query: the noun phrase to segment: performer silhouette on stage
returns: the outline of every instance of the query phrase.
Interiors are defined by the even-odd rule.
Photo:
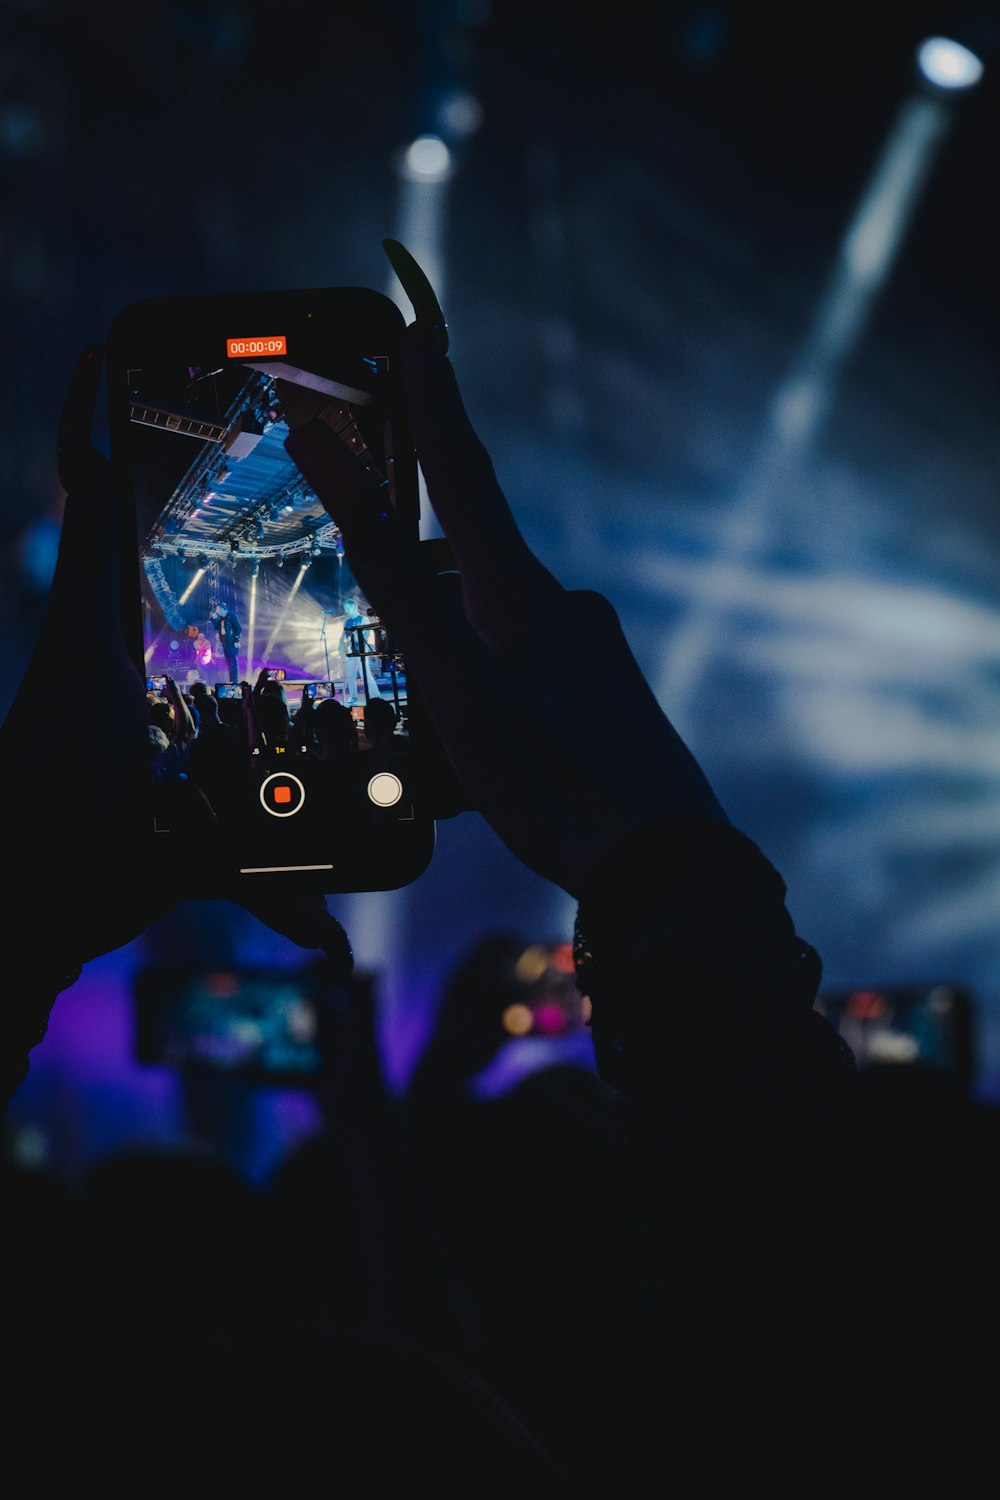
[[[353,628],[373,623],[366,606],[357,596],[349,596],[342,601],[345,614],[343,633],[341,637],[340,648],[346,684],[345,701],[349,704],[365,703],[370,699],[383,697],[374,675],[371,656],[347,654],[362,649],[370,650],[374,642],[375,630],[351,633]]]
[[[240,681],[238,657],[241,636],[241,624],[234,611],[230,611],[226,603],[220,602],[212,612],[210,618],[215,627],[228,667],[230,681],[234,683]]]

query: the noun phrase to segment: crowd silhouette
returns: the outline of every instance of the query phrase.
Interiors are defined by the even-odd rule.
[[[289,769],[305,784],[311,812],[332,829],[364,831],[365,823],[388,815],[373,807],[365,791],[372,776],[382,769],[397,775],[406,793],[411,773],[409,734],[404,717],[388,699],[374,698],[365,706],[362,731],[350,708],[337,698],[316,699],[300,688],[298,705],[291,709],[285,686],[264,667],[253,685],[243,681],[239,699],[218,695],[203,681],[182,688],[168,675],[160,686],[147,689],[150,756],[159,809],[171,825],[196,830],[212,830],[219,839],[245,833],[249,821],[260,817],[256,792],[262,780],[276,770]]]

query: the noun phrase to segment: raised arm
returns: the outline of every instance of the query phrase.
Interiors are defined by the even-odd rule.
[[[826,1318],[831,1301],[814,1295],[811,1278],[844,1219],[842,1154],[851,1122],[854,1059],[813,1007],[822,966],[787,910],[785,882],[750,837],[731,824],[703,770],[668,718],[635,659],[611,602],[597,593],[566,589],[528,548],[467,414],[446,349],[445,321],[424,276],[401,247],[390,241],[391,255],[416,311],[407,333],[405,373],[415,442],[429,497],[450,549],[450,568],[441,568],[440,547],[409,542],[321,423],[306,424],[285,445],[341,529],[352,570],[407,660],[464,794],[521,862],[577,899],[577,981],[592,1000],[596,1061],[604,1078],[627,1097],[636,1130],[636,1209],[648,1222],[666,1225],[666,1240],[655,1239],[644,1271],[691,1336],[690,1355],[701,1360],[718,1340],[730,1371],[745,1370],[754,1342],[770,1326],[775,1343],[794,1345],[798,1314]],[[628,703],[644,774],[625,769],[607,744],[606,707],[593,693],[593,681],[615,682]],[[531,633],[552,642],[568,676],[558,694],[517,672]],[[491,704],[490,734],[480,730],[472,687]]]

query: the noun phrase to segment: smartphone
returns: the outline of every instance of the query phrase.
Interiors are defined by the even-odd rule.
[[[227,682],[219,682],[215,684],[214,690],[215,696],[219,699],[242,699],[242,688],[239,683]]]
[[[321,991],[319,977],[307,968],[279,969],[261,965],[158,965],[138,971],[133,981],[134,1055],[141,1064],[165,1064],[180,1070],[222,1073],[249,1081],[277,1085],[310,1085],[322,1063]]]
[[[970,992],[962,984],[941,982],[888,986],[864,986],[820,992],[814,1007],[829,1020],[851,1048],[859,1068],[918,1065],[949,1074],[967,1088],[975,1082],[977,1066],[974,1005]]]
[[[304,694],[307,699],[318,700],[334,698],[335,694],[334,683],[330,681],[305,682],[304,689]]]
[[[113,321],[105,344],[111,460],[121,507],[124,634],[141,673],[257,681],[263,667],[290,684],[332,679],[325,621],[362,592],[351,571],[338,529],[284,449],[288,432],[313,417],[328,424],[406,530],[419,535],[417,465],[402,392],[401,350],[406,321],[393,301],[372,289],[344,288],[153,298],[129,306]],[[413,678],[394,663],[373,662],[368,691],[394,697],[409,726],[409,760],[388,798],[383,780],[366,781],[309,755],[283,756],[286,707],[280,694],[256,694],[257,736],[221,768],[193,742],[182,779],[151,778],[145,817],[149,862],[177,877],[190,897],[241,899],[256,889],[304,886],[330,893],[396,889],[424,872],[435,848],[435,820],[420,781],[422,712]]]
[[[166,688],[167,680],[165,675],[146,676],[146,687],[147,691],[156,692],[161,692]]]
[[[280,682],[284,682],[288,676],[285,667],[272,667],[267,668],[270,680]]]

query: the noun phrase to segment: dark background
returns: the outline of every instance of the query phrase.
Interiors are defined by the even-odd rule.
[[[0,82],[0,284],[3,306],[1,705],[9,704],[44,608],[61,506],[52,438],[74,355],[134,298],[158,293],[391,282],[379,241],[402,230],[401,151],[416,134],[442,128],[442,104],[457,90],[480,101],[480,127],[452,143],[456,165],[442,193],[440,284],[466,399],[530,542],[566,583],[607,592],[666,708],[706,768],[728,811],[782,869],[798,928],[823,954],[828,986],[950,981],[968,986],[976,1004],[979,1090],[1000,1093],[1000,543],[995,180],[998,16],[994,7],[661,5],[394,4],[73,4],[7,0]],[[915,79],[914,48],[932,32],[969,40],[987,63],[980,87],[949,106],[949,126],[889,271],[838,374],[828,413],[802,466],[768,497],[762,534],[741,532],[739,501],[778,385],[798,358],[856,204]],[[166,950],[297,963],[263,927],[226,904],[185,902],[142,940],[94,965],[63,999],[14,1112],[58,1159],[85,1160],[132,1134],[168,1137],[177,1126],[172,1078],[130,1064],[130,975]],[[501,928],[545,939],[569,935],[571,905],[516,864],[475,814],[442,825],[432,869],[409,891],[337,900],[362,966],[377,973],[386,1068],[399,1084],[419,1053],[444,975],[478,936]],[[257,1093],[247,1162],[254,1171],[311,1121],[307,1101]],[[100,690],[103,642],[67,621],[66,676],[74,691]],[[607,706],[608,746],[632,775],[642,763],[616,683],[593,682]],[[681,695],[670,691],[694,619],[703,633],[697,669]],[[560,691],[560,658],[543,640],[524,670]]]

